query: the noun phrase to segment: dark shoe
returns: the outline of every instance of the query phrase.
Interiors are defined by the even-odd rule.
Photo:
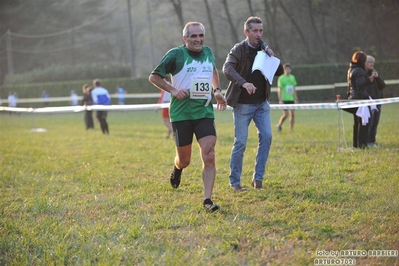
[[[177,169],[174,165],[174,168],[171,174],[170,179],[171,186],[174,188],[178,188],[180,184],[181,178],[182,169]]]
[[[233,191],[238,192],[245,191],[248,189],[246,188],[245,188],[238,184],[239,185],[233,185],[233,187],[232,185]]]
[[[220,207],[218,205],[214,204],[213,203],[210,199],[205,199],[203,204],[205,209],[206,209],[207,212],[215,212],[220,210]]]
[[[252,184],[253,188],[257,190],[263,190],[263,188],[262,181],[254,180],[253,180],[251,184]]]

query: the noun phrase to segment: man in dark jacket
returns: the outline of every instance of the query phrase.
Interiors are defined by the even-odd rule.
[[[266,46],[263,50],[259,44],[263,34],[263,25],[262,20],[258,17],[249,17],[244,24],[244,32],[246,39],[234,46],[229,53],[223,66],[223,73],[230,82],[226,94],[227,104],[233,108],[233,112],[235,136],[231,157],[230,166],[230,183],[234,191],[241,191],[246,190],[241,184],[241,179],[243,159],[245,149],[248,136],[248,127],[252,119],[257,128],[259,141],[254,172],[251,185],[256,189],[263,190],[262,183],[271,144],[272,136],[269,99],[270,93],[270,85],[268,81],[259,70],[252,71],[252,66],[258,51],[267,51],[270,55],[274,56],[273,51]],[[281,75],[284,71],[281,63],[275,75]]]

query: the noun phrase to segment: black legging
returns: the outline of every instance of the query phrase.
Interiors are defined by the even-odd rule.
[[[368,126],[368,137],[367,142],[370,143],[375,143],[376,141],[377,128],[378,126],[381,113],[381,105],[377,105],[377,110],[374,110],[371,114],[371,115]]]
[[[109,134],[108,123],[107,125],[106,119],[107,115],[107,111],[97,111],[97,117],[99,121],[102,131],[105,134]]]
[[[94,124],[92,115],[92,111],[90,111],[86,110],[85,113],[85,120],[86,130],[88,129],[92,129],[94,128]]]
[[[356,113],[358,109],[358,107],[354,107],[356,108],[348,108],[342,109],[348,112],[353,114],[354,118],[353,133],[353,147],[356,148],[362,148],[364,149],[367,145],[368,126],[362,124],[362,118],[357,116]]]

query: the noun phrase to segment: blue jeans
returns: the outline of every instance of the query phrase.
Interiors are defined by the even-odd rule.
[[[270,114],[270,106],[268,101],[265,101],[259,104],[239,104],[233,109],[233,113],[235,136],[231,157],[230,166],[230,174],[229,179],[232,186],[241,184],[240,180],[242,172],[242,167],[244,154],[248,137],[248,128],[251,120],[253,120],[258,132],[258,144],[253,180],[263,181],[263,178],[270,149],[272,138],[272,134]]]

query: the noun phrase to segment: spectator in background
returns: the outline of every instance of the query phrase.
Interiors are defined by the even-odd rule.
[[[94,87],[91,93],[94,105],[110,105],[111,101],[110,95],[107,89],[101,87],[101,83],[99,79],[95,79],[93,82],[93,87]],[[109,129],[108,124],[106,120],[107,116],[107,111],[105,110],[97,110],[96,112],[96,116],[99,121],[103,134],[109,135]]]
[[[17,99],[16,94],[11,91],[10,90],[8,97],[8,107],[14,108],[17,107]],[[10,112],[10,116],[12,113],[13,112]]]
[[[248,128],[252,120],[257,128],[258,142],[258,146],[255,163],[255,167],[252,179],[251,186],[255,189],[260,190],[264,189],[262,183],[264,176],[272,139],[272,135],[269,98],[271,89],[269,82],[259,70],[252,71],[252,66],[258,51],[265,50],[273,56],[273,51],[268,47],[263,48],[258,44],[263,35],[263,25],[262,20],[258,17],[249,17],[244,24],[244,34],[247,38],[236,44],[230,51],[223,66],[223,73],[230,82],[226,94],[227,102],[229,106],[233,107],[234,131],[234,141],[230,163],[230,173],[229,177],[231,186],[234,191],[243,191],[247,189],[241,186],[241,178],[244,154],[246,147],[248,136]],[[275,74],[277,76],[283,74],[283,68],[280,64]]]
[[[83,94],[82,106],[89,106],[93,104],[93,102],[91,94],[91,88],[88,84],[84,84],[82,88]],[[94,123],[92,115],[92,111],[86,109],[84,119],[86,127],[86,130],[90,129],[94,129]]]
[[[371,83],[370,79],[367,74],[365,67],[367,56],[363,51],[356,51],[352,56],[350,66],[347,73],[348,89],[348,99],[352,100],[359,99],[369,99],[368,88]],[[367,124],[363,124],[362,118],[358,112],[360,107],[356,107],[352,108],[345,108],[344,110],[353,114],[354,118],[353,133],[353,148],[360,148],[364,149],[367,145],[367,139],[368,129]],[[367,112],[369,108],[365,109],[361,108]]]
[[[44,106],[48,106],[49,104],[49,103],[46,99],[48,99],[50,96],[44,89],[41,95],[41,99],[42,97],[44,100],[43,99]]]
[[[169,138],[172,132],[173,132],[172,125],[170,121],[169,110],[169,108],[165,107],[167,108],[162,108],[162,117],[164,124],[168,130],[166,138]],[[161,93],[158,103],[169,103],[170,101],[170,93],[165,91],[161,90]]]
[[[169,108],[162,108],[162,118],[165,125],[168,131],[167,134],[166,138],[169,138],[171,134],[173,131],[172,125],[170,121],[169,110]],[[170,103],[170,100],[171,96],[169,92],[162,90],[161,89],[161,94],[159,100],[158,98],[158,103]],[[168,74],[165,78],[165,81],[170,84],[170,78]]]
[[[369,77],[371,84],[368,88],[368,93],[372,99],[379,99],[383,98],[383,90],[386,85],[384,81],[378,73],[374,68],[375,58],[371,56],[367,56],[365,68]],[[376,140],[377,129],[381,113],[381,104],[376,105],[377,110],[372,110],[368,125],[367,146],[370,147],[377,147]]]
[[[14,95],[16,94],[12,92],[12,91],[10,91],[8,97],[8,107],[17,107],[17,97]]]
[[[284,75],[281,75],[278,79],[278,94],[279,104],[292,104],[297,103],[298,99],[295,87],[297,83],[295,76],[291,74],[291,69],[292,71],[291,65],[288,63],[283,65],[284,71]],[[290,119],[289,117],[290,123],[290,130],[292,131],[294,126],[295,118],[295,114],[293,109],[290,110],[284,109],[279,121],[277,125],[278,131],[281,132],[283,123],[286,119],[289,111]]]
[[[117,85],[117,89],[116,92],[118,95],[118,101],[119,105],[124,105],[125,100],[125,96],[126,92],[125,89],[124,89],[119,85]]]
[[[71,101],[71,105],[73,106],[77,106],[78,104],[78,96],[73,89],[70,94]]]

